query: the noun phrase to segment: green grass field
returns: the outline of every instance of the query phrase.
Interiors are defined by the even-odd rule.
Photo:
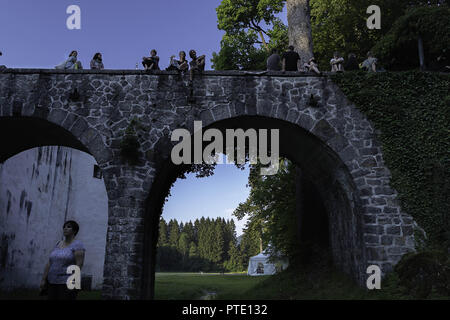
[[[201,299],[208,299],[208,294],[216,294],[213,298],[220,299],[239,299],[236,297],[243,297],[245,292],[269,277],[268,276],[254,277],[248,277],[245,273],[239,274],[232,274],[206,273],[202,274],[198,273],[156,273],[155,296],[155,300],[181,300],[190,299],[194,300]],[[39,297],[38,290],[26,289],[22,289],[11,292],[0,292],[0,300],[46,300],[46,297]],[[101,291],[81,291],[78,296],[77,300],[94,300],[101,299]]]
[[[244,274],[182,273],[156,273],[155,300],[188,300],[209,299],[232,300],[341,300],[349,299],[366,300],[381,299],[385,300],[414,299],[399,288],[395,278],[383,281],[381,290],[369,291],[356,285],[349,277],[333,269],[329,269],[325,272],[298,270],[288,270],[273,276],[265,276],[251,277]],[[47,297],[38,297],[38,290],[17,290],[9,293],[0,292],[0,300],[45,300]],[[94,300],[101,299],[101,291],[81,291],[78,296],[78,300]],[[450,300],[448,296],[431,295],[428,299],[439,299]]]
[[[181,273],[180,273],[156,273],[155,294],[155,299],[160,300],[169,300],[196,299],[207,298],[208,293],[215,293],[215,299],[242,299],[247,291],[251,289],[268,278],[269,276],[250,277],[244,274],[226,274],[222,275],[218,274]]]

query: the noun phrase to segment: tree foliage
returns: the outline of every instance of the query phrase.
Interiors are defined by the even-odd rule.
[[[218,24],[218,28],[226,32],[221,41],[221,50],[217,53],[213,53],[212,66],[215,70],[262,70],[266,69],[266,60],[272,48],[277,48],[280,52],[286,50],[288,43],[287,28],[276,15],[281,12],[284,6],[284,0],[223,0],[217,9]]]
[[[449,65],[450,63],[450,8],[446,6],[419,7],[410,9],[396,21],[390,31],[374,46],[373,51],[386,67],[392,70],[400,70],[413,69],[419,67],[418,46],[418,38],[422,37],[425,54],[426,64],[431,65],[436,61],[439,56],[444,57]]]
[[[249,178],[250,195],[245,202],[239,204],[238,208],[233,213],[239,220],[246,216],[250,219],[245,229],[248,231],[248,237],[253,237],[249,243],[248,248],[249,254],[254,254],[256,247],[259,252],[259,243],[255,244],[260,236],[263,241],[263,249],[266,249],[269,243],[273,249],[273,253],[279,253],[292,259],[295,254],[298,246],[297,237],[297,224],[295,211],[296,207],[295,184],[295,166],[290,161],[282,160],[277,174],[269,176],[264,176],[260,175],[260,165],[255,165],[251,166]]]
[[[337,83],[348,98],[373,122],[376,129],[380,131],[384,159],[392,174],[391,185],[399,193],[402,209],[413,217],[426,232],[431,246],[444,247],[447,251],[450,247],[450,204],[447,198],[450,191],[450,137],[449,133],[450,113],[450,75],[410,71],[393,73],[389,72],[369,75],[362,73],[349,73],[333,76],[333,81]]]
[[[233,271],[244,271],[248,264],[248,258],[245,262],[239,250],[237,242],[234,221],[221,218],[213,219],[203,217],[194,222],[180,223],[175,219],[171,219],[168,224],[164,219],[160,219],[159,240],[157,247],[157,259],[156,270],[161,271],[220,271],[224,270]]]
[[[225,31],[229,35],[235,35],[240,33],[244,30],[251,30],[259,34],[261,42],[267,51],[269,48],[266,43],[265,36],[268,36],[267,31],[264,27],[263,22],[267,25],[271,23],[275,18],[276,14],[282,11],[284,5],[284,1],[276,0],[223,0],[217,9],[218,24],[218,28]]]
[[[312,34],[313,38],[314,54],[321,69],[329,69],[329,62],[335,51],[341,52],[345,56],[352,52],[361,60],[365,59],[367,52],[390,31],[396,21],[410,8],[427,7],[442,9],[449,5],[447,0],[310,0]],[[223,0],[221,4],[217,9],[218,23],[218,28],[226,32],[221,42],[221,49],[218,53],[214,53],[212,61],[214,70],[256,70],[265,69],[265,63],[270,49],[276,48],[281,52],[285,51],[289,43],[287,28],[276,15],[281,12],[285,4],[285,0]],[[381,9],[381,30],[369,30],[366,23],[369,16],[366,11],[370,5],[378,5]],[[435,20],[430,25],[445,24]],[[441,27],[441,33],[448,29]]]

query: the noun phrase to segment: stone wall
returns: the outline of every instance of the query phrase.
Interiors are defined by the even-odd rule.
[[[162,204],[176,169],[170,163],[170,133],[176,128],[186,128],[192,133],[194,120],[203,120],[203,127],[232,128],[238,127],[247,128],[271,127],[280,129],[280,151],[304,169],[321,194],[329,215],[333,254],[337,265],[363,284],[367,265],[374,264],[381,266],[383,272],[388,272],[404,253],[414,249],[413,230],[415,224],[411,217],[401,210],[396,193],[389,185],[390,173],[385,164],[376,132],[372,125],[327,77],[306,76],[288,72],[284,74],[275,72],[259,75],[242,72],[206,72],[196,77],[192,88],[188,86],[187,76],[162,71],[153,73],[131,70],[79,71],[31,70],[8,70],[0,74],[0,134],[20,129],[22,124],[27,122],[27,132],[33,132],[32,142],[63,145],[86,150],[92,154],[103,171],[108,198],[108,224],[103,293],[106,298],[128,299],[151,296],[152,278],[158,216],[161,212]],[[134,117],[142,124],[137,131],[140,148],[140,162],[135,166],[129,166],[120,159],[120,145],[125,131]],[[12,143],[2,142],[4,157],[16,152],[13,146],[25,145],[32,139],[13,135]]]

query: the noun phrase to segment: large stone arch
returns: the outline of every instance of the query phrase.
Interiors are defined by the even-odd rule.
[[[348,202],[350,209],[344,206],[340,210],[358,212],[341,221],[341,228],[352,230],[363,242],[365,249],[360,258],[344,257],[345,261],[357,260],[380,265],[384,273],[389,271],[402,255],[414,247],[413,229],[415,224],[412,218],[401,210],[396,193],[389,185],[390,173],[384,162],[381,147],[372,125],[327,77],[302,76],[297,73],[284,73],[270,72],[263,75],[235,71],[217,72],[206,72],[195,78],[193,88],[188,87],[187,78],[172,72],[161,71],[150,74],[142,71],[126,70],[58,70],[8,69],[0,74],[0,119],[35,118],[67,131],[64,142],[88,150],[94,157],[103,171],[108,197],[109,215],[105,261],[103,294],[105,298],[129,299],[149,296],[142,288],[146,286],[144,271],[149,256],[145,238],[155,236],[150,233],[152,222],[149,218],[149,208],[160,208],[160,199],[151,193],[158,177],[164,177],[164,168],[171,147],[170,134],[176,128],[186,128],[192,131],[194,120],[202,120],[204,127],[218,125],[220,121],[245,118],[244,127],[251,125],[250,117],[262,117],[286,123],[320,141],[321,149],[310,148],[309,158],[298,162],[317,162],[339,167],[334,176],[315,183],[324,187],[321,193],[330,193],[328,207],[345,199],[354,199]],[[130,166],[120,160],[120,141],[132,118],[137,118],[146,128],[139,135],[141,158],[138,166]],[[365,265],[351,262],[360,281]],[[311,166],[311,175],[320,177],[324,167]],[[290,157],[300,156],[292,149]],[[348,246],[340,241],[342,251]]]
[[[335,263],[361,284],[365,283],[367,265],[378,264],[384,273],[389,272],[403,254],[414,249],[413,220],[409,215],[403,213],[396,199],[396,193],[389,185],[390,173],[384,163],[381,147],[371,124],[355,107],[348,102],[338,88],[327,79],[307,79],[299,81],[279,81],[275,79],[262,79],[256,87],[256,94],[246,101],[236,101],[229,103],[211,102],[198,114],[205,128],[261,128],[262,117],[276,122],[271,125],[266,123],[262,127],[277,128],[285,131],[280,140],[282,154],[303,167],[320,191],[329,215],[331,226],[340,231],[330,233]],[[147,183],[151,186],[145,223],[143,285],[142,293],[144,298],[152,297],[154,249],[157,233],[154,227],[158,220],[162,204],[177,171],[169,163],[170,143],[161,138],[161,144],[156,162],[164,165],[156,165],[155,178]],[[277,94],[290,96],[290,102],[275,103]],[[316,97],[318,105],[313,107],[310,103],[311,94]],[[184,121],[183,125],[193,133],[192,124]],[[293,96],[301,98],[294,102]],[[289,142],[294,146],[286,146]]]

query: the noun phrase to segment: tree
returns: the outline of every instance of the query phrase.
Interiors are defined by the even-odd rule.
[[[179,228],[178,221],[175,219],[171,219],[169,222],[168,226],[169,232],[169,245],[176,247],[178,246],[179,234]]]
[[[228,245],[229,249],[228,254],[229,258],[225,263],[224,265],[227,270],[232,272],[236,272],[243,271],[242,258],[240,254],[239,250],[234,241],[230,241]]]
[[[159,227],[159,231],[158,246],[164,246],[168,244],[167,231],[167,225],[164,219],[162,218],[161,217]]]
[[[211,229],[212,232],[213,230],[213,239],[212,244],[211,261],[216,264],[223,262],[224,252],[224,231],[220,219],[217,219],[214,223]]]
[[[187,234],[184,232],[182,232],[179,238],[178,248],[179,252],[184,256],[182,257],[186,257],[188,256],[190,247],[189,246],[189,242]]]
[[[289,35],[289,43],[294,46],[295,50],[300,56],[303,62],[307,62],[313,55],[313,45],[311,28],[309,0],[287,0],[287,15]]]
[[[189,253],[189,257],[192,258],[197,257],[198,255],[197,247],[195,243],[193,242],[190,243]]]
[[[366,57],[367,52],[390,30],[396,20],[403,15],[410,7],[435,6],[440,3],[443,5],[448,1],[431,0],[398,0],[394,1],[390,0],[310,0],[312,33],[314,48],[314,55],[319,64],[322,68],[329,67],[329,63],[334,51],[338,51],[346,55],[350,53],[354,53],[362,59]],[[382,11],[381,24],[381,29],[368,30],[366,23],[367,19],[370,16],[365,12],[370,5],[378,5]]]
[[[239,219],[248,216],[249,221],[244,232],[244,237],[240,247],[244,250],[246,245],[250,248],[249,252],[243,252],[243,255],[254,254],[256,250],[259,252],[259,239],[261,237],[265,248],[270,242],[275,250],[292,259],[297,253],[298,243],[297,231],[297,218],[295,213],[296,205],[295,165],[286,160],[282,160],[277,174],[270,176],[263,176],[259,174],[260,164],[251,166],[249,178],[250,194],[246,201],[240,204],[233,214]]]
[[[389,33],[385,36],[374,46],[373,50],[377,57],[382,62],[384,66],[392,70],[400,70],[411,69],[419,67],[423,68],[426,66],[425,61],[433,68],[433,63],[438,63],[437,58],[441,56],[441,61],[446,60],[450,65],[450,8],[447,6],[423,6],[409,9],[406,14],[397,19]],[[421,58],[419,53],[424,54]]]
[[[242,31],[236,34],[231,35],[227,34],[224,35],[221,41],[221,50],[217,53],[213,52],[212,64],[212,68],[216,70],[258,70],[265,69],[265,62],[267,55],[266,51],[254,46],[257,41],[257,34],[252,30],[247,31]]]
[[[283,10],[284,1],[276,0],[223,0],[216,10],[218,19],[218,28],[225,31],[228,35],[234,35],[239,33],[244,30],[249,29],[259,34],[261,42],[265,49],[269,52],[269,47],[264,36],[267,36],[267,30],[263,28],[262,23],[269,24],[275,19],[275,15]]]
[[[266,69],[266,60],[272,48],[277,48],[280,52],[285,50],[288,44],[287,27],[275,15],[282,11],[285,0],[223,0],[217,9],[218,24],[218,28],[226,32],[221,41],[221,50],[217,53],[213,53],[212,61],[214,70],[262,70]]]

